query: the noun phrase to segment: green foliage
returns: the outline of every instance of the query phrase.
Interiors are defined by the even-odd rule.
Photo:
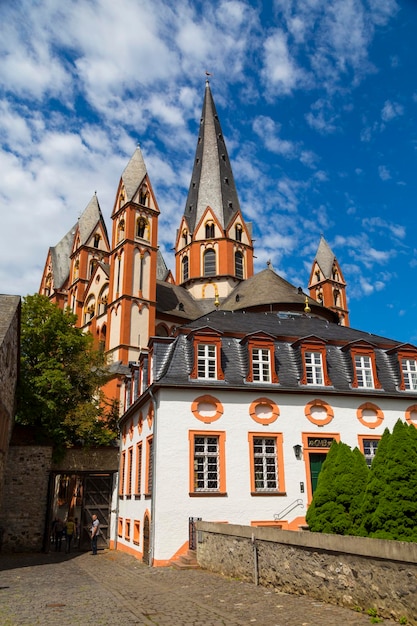
[[[306,520],[312,532],[319,532],[341,534],[352,534],[354,530],[354,524],[359,512],[363,495],[369,472],[363,455],[358,451],[353,451],[346,444],[334,441],[321,470],[313,500],[307,512]]]
[[[107,406],[100,390],[106,379],[105,360],[103,354],[93,348],[93,338],[75,326],[76,316],[68,309],[63,311],[43,296],[36,294],[24,299],[22,306],[21,329],[21,355],[20,378],[18,393],[18,410],[16,419],[18,423],[35,427],[41,439],[52,442],[56,448],[61,448],[79,443],[94,445],[107,444],[114,440],[117,431],[114,423],[113,406]]]
[[[387,430],[383,435],[371,468],[369,480],[362,504],[360,534],[381,539],[390,539],[406,541],[417,541],[417,439],[414,425],[409,425],[398,419],[391,435]]]

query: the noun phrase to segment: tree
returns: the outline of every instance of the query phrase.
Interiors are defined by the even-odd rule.
[[[43,296],[36,294],[23,299],[21,323],[21,355],[20,378],[18,393],[18,407],[16,421],[21,424],[35,426],[39,439],[50,441],[57,449],[80,443],[97,445],[110,443],[116,436],[115,422],[109,423],[113,409],[108,410],[106,400],[100,390],[107,378],[104,355],[93,348],[93,337],[75,326],[76,316],[68,309],[62,310]]]
[[[311,531],[341,534],[353,534],[354,524],[368,477],[369,472],[363,455],[356,448],[353,452],[349,446],[341,442],[334,441],[331,447],[321,470],[313,500],[308,509],[306,519]]]
[[[371,468],[369,482],[364,497],[361,514],[362,519],[361,534],[383,539],[390,539],[406,541],[417,541],[417,439],[414,425],[410,425],[398,420],[391,434],[386,431],[379,445]]]

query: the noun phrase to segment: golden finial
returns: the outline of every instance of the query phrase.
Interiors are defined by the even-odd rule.
[[[304,311],[305,313],[309,313],[311,312],[311,308],[309,306],[308,301],[308,297],[306,296],[305,300],[305,304]]]
[[[218,306],[219,308],[220,303],[219,299],[219,295],[218,290],[216,285],[215,288],[215,299],[214,304],[217,310]]]

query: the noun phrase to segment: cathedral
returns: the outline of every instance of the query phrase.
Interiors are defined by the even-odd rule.
[[[112,503],[108,545],[130,553],[152,565],[166,565],[192,545],[192,519],[297,530],[305,525],[305,513],[317,483],[318,474],[333,439],[360,448],[370,464],[385,426],[391,429],[399,417],[417,425],[417,347],[350,328],[345,283],[340,264],[322,236],[309,276],[308,293],[284,280],[269,266],[255,274],[252,229],[242,214],[231,166],[209,83],[206,84],[196,152],[184,213],[176,226],[174,274],[167,267],[158,248],[158,220],[160,211],[141,151],[138,147],[121,176],[114,203],[110,238],[96,195],[91,200],[73,228],[48,253],[39,291],[61,306],[68,306],[76,315],[80,326],[95,337],[96,345],[106,352],[112,377],[104,392],[120,404],[120,465],[118,487]]]

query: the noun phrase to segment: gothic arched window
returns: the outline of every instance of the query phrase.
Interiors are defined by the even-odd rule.
[[[238,251],[235,254],[235,272],[236,278],[241,279],[243,279],[243,256],[242,252]]]
[[[242,226],[239,224],[238,223],[235,227],[235,237],[236,241],[241,242],[242,240]]]
[[[189,261],[188,256],[184,256],[182,260],[182,278],[183,282],[187,281],[189,277]]]
[[[214,222],[207,222],[205,226],[205,235],[206,239],[213,238],[214,238],[215,234],[215,231]]]
[[[147,220],[143,217],[142,216],[138,218],[137,223],[137,231],[136,235],[140,238],[144,238],[147,225]]]
[[[204,253],[203,262],[203,272],[204,276],[214,276],[216,273],[216,254],[213,249],[209,249]]]

